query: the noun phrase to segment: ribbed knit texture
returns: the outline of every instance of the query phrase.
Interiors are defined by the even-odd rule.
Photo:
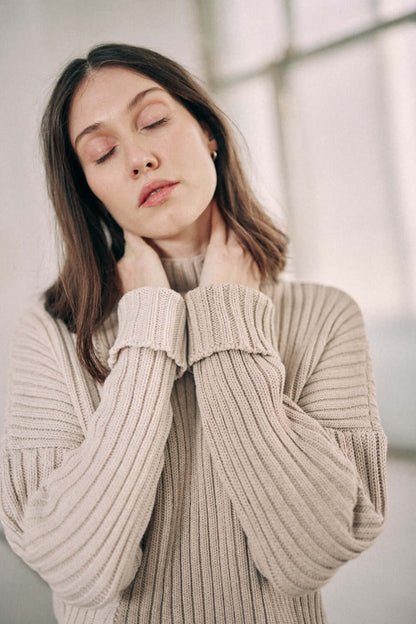
[[[326,622],[319,590],[342,564],[369,547],[384,525],[386,440],[378,420],[372,372],[361,314],[354,301],[339,290],[311,284],[286,283],[264,286],[261,292],[237,285],[197,286],[204,257],[163,261],[172,289],[143,288],[128,293],[94,339],[101,358],[110,362],[111,372],[103,385],[93,382],[77,362],[74,336],[36,304],[20,320],[11,351],[6,425],[1,448],[1,518],[11,547],[51,585],[58,622],[65,624],[255,624],[321,624]]]

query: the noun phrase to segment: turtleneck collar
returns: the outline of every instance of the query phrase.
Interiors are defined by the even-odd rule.
[[[179,293],[184,294],[193,289],[198,287],[201,274],[206,254],[202,254],[188,258],[160,258],[164,268],[171,288]],[[277,282],[281,282],[280,278],[276,281],[269,279],[261,283],[259,290],[270,297]]]
[[[197,287],[198,286],[205,256],[205,254],[198,255],[188,258],[161,258],[162,264],[165,270],[171,288],[177,292],[184,293]]]

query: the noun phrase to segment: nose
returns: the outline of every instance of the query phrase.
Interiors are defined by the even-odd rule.
[[[156,169],[159,165],[159,161],[156,155],[149,149],[140,148],[137,144],[132,147],[128,156],[128,169],[132,177],[136,177],[144,173],[149,170]]]
[[[144,159],[143,163],[141,165],[139,164],[135,164],[132,169],[132,175],[135,177],[142,173],[144,173],[148,170],[157,168],[158,164],[158,163],[157,159],[153,156],[151,155]]]

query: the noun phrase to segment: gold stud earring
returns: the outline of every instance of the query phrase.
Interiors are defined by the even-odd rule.
[[[215,161],[218,155],[218,152],[214,150],[215,151],[211,152],[211,156],[213,161]]]

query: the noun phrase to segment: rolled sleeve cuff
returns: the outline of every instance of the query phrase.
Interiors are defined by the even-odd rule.
[[[119,326],[116,340],[109,353],[108,365],[111,369],[117,361],[120,350],[126,347],[145,347],[155,350],[165,351],[167,355],[175,361],[182,373],[187,368],[186,351],[186,309],[184,299],[179,293],[167,288],[143,287],[126,293],[120,300],[117,311]]]
[[[202,359],[208,357],[216,352],[228,350],[241,350],[253,353],[260,353],[265,355],[275,353],[274,316],[274,307],[271,299],[259,291],[245,286],[234,284],[218,284],[207,287],[200,287],[188,292],[185,297],[188,319],[188,362],[189,366]]]

